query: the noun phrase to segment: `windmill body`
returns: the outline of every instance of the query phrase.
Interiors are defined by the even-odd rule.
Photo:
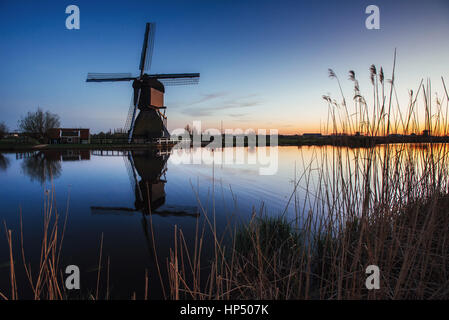
[[[165,126],[164,121],[167,117],[161,111],[164,107],[164,98],[165,88],[163,84],[155,78],[151,78],[146,75],[144,75],[142,80],[138,79],[133,81],[133,88],[134,92],[133,101],[133,105],[137,105],[139,112],[135,120],[133,134],[133,140],[136,142],[142,142],[148,139],[164,137],[168,137],[168,133]],[[140,99],[138,100],[139,93],[140,91]]]
[[[164,103],[165,86],[177,85],[194,84],[198,83],[199,79],[199,73],[163,74],[149,74],[145,72],[150,70],[154,39],[155,23],[147,23],[146,26],[139,69],[140,69],[140,75],[135,77],[128,73],[89,73],[86,82],[105,82],[132,81],[133,95],[125,125],[125,129],[128,133],[128,142],[148,142],[155,138],[169,138],[169,134],[166,124],[167,120]]]

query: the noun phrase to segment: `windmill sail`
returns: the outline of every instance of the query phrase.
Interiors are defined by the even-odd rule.
[[[134,131],[135,120],[138,104],[139,106],[139,102],[141,93],[141,88],[139,88],[137,92],[137,99],[135,100],[133,99],[135,102],[132,114],[130,120],[130,127],[128,135],[128,142],[129,144],[132,140],[132,138]]]
[[[104,82],[125,81],[130,81],[135,79],[137,78],[133,77],[131,73],[88,73],[87,77],[86,82]]]
[[[143,45],[141,54],[141,58],[139,68],[141,72],[141,76],[143,75],[144,71],[149,71],[151,67],[152,56],[153,52],[154,45],[155,25],[154,23],[147,23],[145,32]]]
[[[131,119],[133,115],[135,107],[134,102],[134,97],[135,96],[131,95],[131,99],[128,111],[127,117],[125,122],[124,131],[124,132],[128,133],[131,127]]]
[[[199,78],[190,78],[172,79],[167,78],[165,79],[160,79],[158,80],[164,84],[164,86],[170,86],[189,85],[198,84],[199,82]]]
[[[172,86],[183,85],[198,84],[200,75],[199,73],[182,73],[178,74],[152,74],[148,76],[153,77],[157,79],[165,85],[163,86]]]

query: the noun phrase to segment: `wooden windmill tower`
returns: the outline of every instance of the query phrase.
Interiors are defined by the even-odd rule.
[[[200,73],[164,74],[149,74],[151,63],[154,43],[155,23],[147,23],[146,26],[139,68],[140,72],[139,76],[134,76],[130,73],[89,73],[85,82],[104,82],[133,81],[132,85],[133,89],[133,97],[125,125],[125,129],[128,133],[128,141],[142,142],[154,138],[169,137],[169,133],[166,127],[166,119],[164,101],[165,86],[192,84],[198,84]],[[137,115],[137,108],[139,111]]]

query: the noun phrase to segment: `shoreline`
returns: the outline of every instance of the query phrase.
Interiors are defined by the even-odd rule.
[[[420,143],[449,143],[449,136],[398,136],[378,137],[356,136],[327,136],[313,137],[291,136],[279,136],[277,146],[337,146],[355,148],[366,148],[373,147],[377,145],[405,143],[407,144]],[[0,143],[0,151],[29,151],[52,150],[128,150],[159,149],[166,149],[171,148],[176,145],[175,143],[161,144],[151,143],[153,144],[125,144],[121,143],[83,144],[43,144],[35,145]],[[205,147],[213,141],[203,141],[200,147]],[[266,140],[266,145],[270,147],[270,140],[268,136]],[[244,141],[244,146],[248,147],[248,141],[246,137]],[[236,147],[236,140],[234,137],[233,146]],[[221,147],[226,147],[224,141]],[[193,142],[190,142],[190,146],[193,147]]]

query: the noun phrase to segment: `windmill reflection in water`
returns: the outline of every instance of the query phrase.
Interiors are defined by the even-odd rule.
[[[170,151],[157,149],[152,149],[143,151],[132,151],[110,152],[94,151],[92,155],[101,156],[109,156],[114,155],[119,156],[123,156],[126,165],[131,187],[135,195],[135,199],[134,208],[127,207],[107,206],[91,206],[92,214],[123,214],[128,215],[136,212],[140,212],[144,215],[155,214],[162,216],[176,215],[177,216],[189,216],[196,217],[199,215],[197,207],[189,206],[171,205],[165,203],[166,199],[165,186],[166,182],[167,162],[170,155]]]

